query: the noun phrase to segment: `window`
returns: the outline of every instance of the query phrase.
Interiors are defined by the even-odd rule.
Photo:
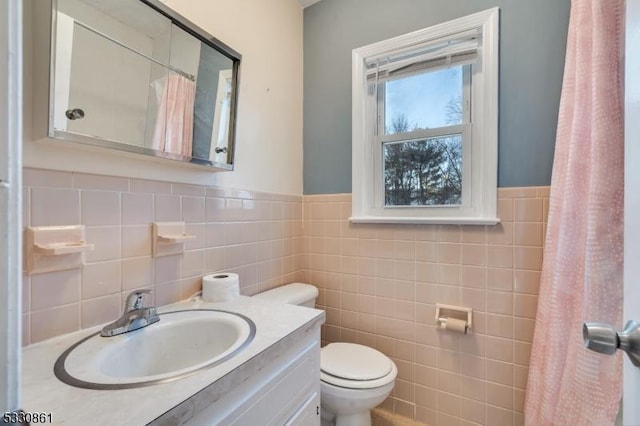
[[[498,91],[498,9],[496,8],[353,50],[353,222],[459,223],[496,224]]]

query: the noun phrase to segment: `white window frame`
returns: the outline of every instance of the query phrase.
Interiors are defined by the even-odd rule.
[[[490,225],[498,223],[497,212],[498,78],[499,8],[493,8],[481,12],[356,49],[352,53],[352,216],[349,221],[356,223],[412,223],[467,224]],[[375,135],[377,98],[375,94],[368,94],[367,69],[367,60],[407,47],[445,38],[474,29],[481,33],[477,62],[472,66],[471,79],[471,124],[465,130],[470,136],[465,135],[463,143],[463,204],[455,206],[384,206],[384,186],[382,182],[384,163],[382,157],[382,138]]]

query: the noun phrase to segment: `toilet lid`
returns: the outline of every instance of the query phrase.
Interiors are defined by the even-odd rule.
[[[392,371],[393,362],[385,355],[375,349],[361,345],[349,343],[332,343],[321,349],[321,370],[330,375],[339,378],[350,380],[362,381],[378,379],[387,375]]]

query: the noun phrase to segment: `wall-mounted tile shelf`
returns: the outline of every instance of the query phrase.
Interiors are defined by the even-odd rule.
[[[152,242],[153,246],[153,256],[156,257],[169,255],[180,254],[184,252],[184,242],[195,239],[195,235],[188,234],[185,230],[185,222],[155,222],[152,227],[153,233],[153,238]]]
[[[160,243],[169,243],[171,244],[176,243],[182,243],[196,238],[195,235],[184,233],[179,234],[159,235],[157,237]]]
[[[85,253],[94,249],[94,245],[86,242],[84,225],[77,225],[73,226],[51,226],[29,227],[25,229],[25,264],[27,273],[32,274],[78,268],[85,264]]]
[[[89,250],[93,250],[94,246],[93,244],[89,244],[85,242],[80,242],[76,243],[62,243],[40,244],[35,244],[34,247],[35,252],[40,254],[47,255],[60,255],[85,252]]]

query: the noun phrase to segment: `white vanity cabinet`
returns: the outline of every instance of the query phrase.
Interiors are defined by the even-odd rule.
[[[222,397],[194,415],[186,424],[190,426],[211,425],[233,425],[240,426],[271,425],[302,425],[307,426],[320,425],[320,323],[302,334],[285,339],[269,351],[269,356],[261,356],[260,366],[252,372],[247,371],[245,381],[231,389]]]
[[[224,303],[209,303],[197,301],[185,301],[163,308],[162,312],[212,309],[244,315],[254,321],[256,333],[251,343],[243,350],[226,361],[184,378],[156,385],[117,390],[99,391],[71,386],[57,379],[53,373],[53,366],[59,355],[73,344],[99,330],[83,330],[23,348],[23,406],[26,412],[51,412],[54,423],[69,426],[84,426],[89,424],[99,426],[124,425],[140,426],[213,425],[259,426],[270,425],[320,425],[320,327],[325,319],[324,311],[291,305],[278,306],[250,297],[241,296],[233,301]],[[167,346],[175,343],[167,340]]]

